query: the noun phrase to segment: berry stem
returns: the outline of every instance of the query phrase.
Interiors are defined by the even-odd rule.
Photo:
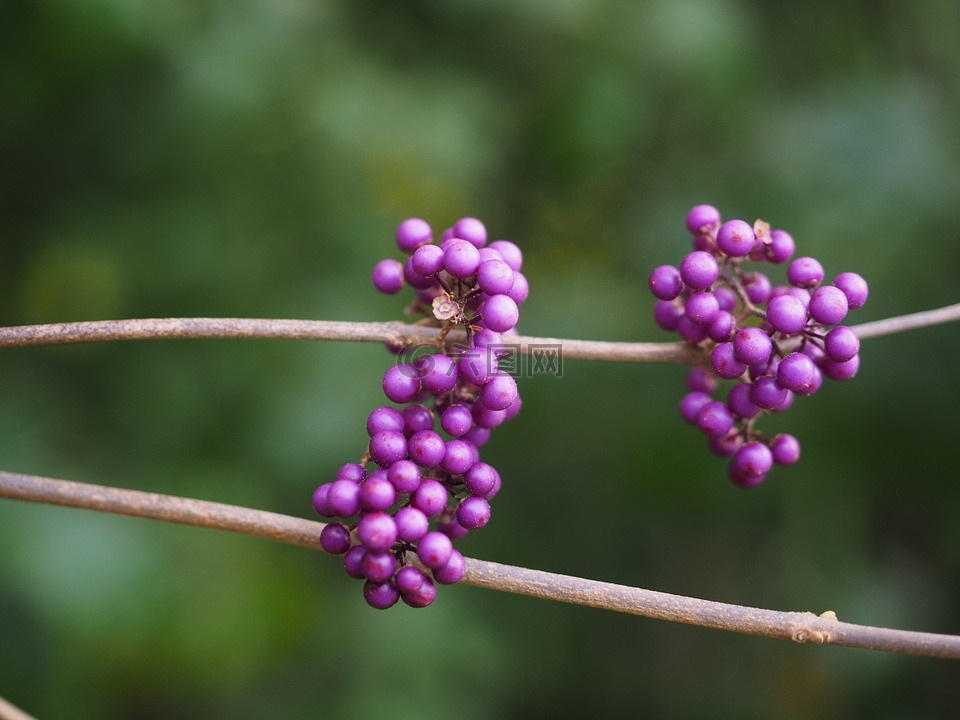
[[[806,643],[841,646],[960,660],[960,636],[907,631],[839,622],[831,611],[818,615],[806,612],[787,612],[745,607],[467,558],[462,584],[692,625]],[[227,531],[271,539],[316,550],[320,548],[320,534],[325,524],[270,512],[199,500],[0,471],[0,497],[106,512]]]

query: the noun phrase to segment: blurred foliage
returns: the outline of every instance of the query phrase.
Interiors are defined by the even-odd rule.
[[[960,75],[958,3],[562,0],[355,2],[172,0],[6,0],[0,7],[0,316],[3,325],[126,317],[242,316],[372,320],[401,319],[404,300],[377,296],[367,278],[378,258],[396,255],[392,231],[405,216],[423,216],[441,229],[468,213],[522,246],[532,291],[521,321],[527,335],[658,341],[645,279],[652,266],[677,261],[688,245],[682,222],[690,205],[709,201],[729,217],[762,217],[790,232],[832,272],[856,269],[872,282],[860,321],[957,302]],[[0,505],[0,694],[41,717],[111,718],[414,717],[455,707],[458,717],[935,718],[957,713],[956,668],[943,662],[799,646],[625,617],[468,588],[445,588],[432,610],[376,613],[331,558],[255,539],[4,500]],[[567,361],[563,377],[523,376],[524,412],[491,441],[487,454],[506,478],[490,528],[463,541],[464,552],[483,558],[756,606],[836,612],[843,620],[960,634],[960,493],[952,459],[958,395],[950,378],[960,343],[956,327],[942,327],[868,342],[856,382],[831,386],[768,426],[800,437],[805,458],[753,492],[737,491],[677,412],[683,369]],[[4,469],[243,504],[308,517],[313,488],[362,452],[364,417],[381,402],[378,378],[391,359],[377,346],[254,341],[174,341],[3,350],[0,455]]]

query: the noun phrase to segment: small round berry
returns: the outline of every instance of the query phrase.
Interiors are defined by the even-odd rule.
[[[515,327],[519,318],[519,312],[517,304],[510,296],[502,294],[493,294],[483,304],[482,312],[484,324],[493,331],[502,333]]]
[[[500,479],[497,470],[488,464],[483,462],[477,462],[464,474],[464,486],[471,495],[482,497],[486,497],[497,485]]]
[[[733,427],[735,420],[733,415],[728,408],[726,404],[720,401],[710,401],[704,405],[699,414],[697,421],[698,428],[709,437],[724,436]]]
[[[377,433],[383,431],[391,431],[402,432],[404,428],[404,419],[402,414],[394,408],[387,406],[374,409],[368,416],[366,427],[369,436],[371,437]],[[358,481],[362,480],[362,476]]]
[[[445,432],[454,437],[460,437],[470,430],[473,421],[471,412],[466,406],[459,404],[452,404],[443,411],[440,421],[441,427]]]
[[[418,218],[411,218],[402,222],[398,227],[396,233],[396,241],[398,246],[401,251],[407,254],[413,253],[418,247],[432,241],[432,230],[429,224],[423,220]]]
[[[686,227],[691,234],[698,235],[719,224],[721,219],[721,215],[718,209],[707,204],[693,206],[686,216]]]
[[[683,288],[681,276],[679,271],[676,267],[669,265],[663,265],[654,269],[649,276],[648,285],[651,292],[654,296],[662,300],[672,300],[680,295]]]
[[[843,362],[838,362],[828,358],[823,361],[821,368],[824,374],[831,379],[841,381],[850,379],[855,376],[859,368],[860,362],[859,355],[856,354],[848,360]]]
[[[694,391],[686,394],[681,400],[680,405],[680,410],[683,420],[689,424],[697,425],[700,412],[704,406],[712,400],[708,393],[700,391]]]
[[[426,534],[417,544],[417,556],[424,565],[431,569],[438,569],[443,567],[449,560],[453,551],[451,539],[442,532],[434,531]]]
[[[507,294],[519,307],[527,298],[529,294],[529,284],[524,274],[518,271],[514,271],[513,275],[514,279],[513,285],[511,289]]]
[[[769,279],[763,273],[757,272],[744,273],[742,284],[749,300],[755,305],[761,305],[767,302],[770,298],[772,287]]]
[[[421,608],[429,606],[435,600],[437,593],[437,588],[432,579],[426,577],[416,592],[401,594],[401,598],[406,605],[415,608]]]
[[[708,327],[699,325],[694,322],[684,315],[679,320],[677,331],[680,337],[688,342],[695,344],[703,340],[707,337]]]
[[[398,510],[394,516],[394,520],[397,528],[397,535],[398,539],[404,542],[418,542],[429,530],[429,520],[426,514],[418,508],[411,506],[407,506]]]
[[[458,378],[456,361],[444,353],[438,353],[420,358],[419,367],[419,376],[422,387],[432,393],[439,395],[450,391],[455,385]]]
[[[362,545],[356,545],[347,550],[344,556],[343,565],[345,570],[348,575],[355,579],[365,579],[361,569],[361,565],[363,557],[367,551]]]
[[[456,511],[456,517],[459,524],[468,529],[478,529],[484,527],[489,521],[491,513],[490,506],[487,500],[482,497],[476,496],[471,496],[461,500]]]
[[[412,506],[420,510],[428,517],[432,517],[439,514],[445,507],[448,498],[447,491],[444,485],[436,480],[427,478],[422,480],[418,488],[412,493],[410,498]]]
[[[748,419],[755,416],[760,412],[761,408],[752,401],[751,396],[752,384],[744,382],[739,382],[732,387],[728,395],[727,406],[734,416],[744,419]]]
[[[779,465],[789,465],[795,463],[800,458],[800,444],[795,436],[788,434],[778,434],[772,440],[770,446],[773,462]]]
[[[460,552],[454,549],[447,563],[442,567],[433,571],[433,577],[436,582],[443,584],[455,584],[461,580],[465,571],[465,558]]]
[[[420,467],[429,468],[435,467],[443,460],[445,452],[445,444],[443,438],[433,430],[424,430],[414,434],[408,441],[408,451],[410,459]]]
[[[736,359],[733,343],[729,342],[723,342],[714,347],[711,353],[711,365],[716,373],[721,377],[727,379],[732,379],[739,378],[747,369],[747,364],[743,363]]]
[[[791,335],[801,332],[808,319],[807,309],[802,300],[790,294],[785,293],[772,298],[769,302],[767,308],[767,321],[773,329],[786,335]]]
[[[315,511],[320,515],[326,517],[333,517],[334,515],[327,502],[327,497],[331,483],[323,483],[314,491],[312,500]]]
[[[453,227],[453,233],[455,237],[465,240],[472,244],[475,248],[479,249],[485,245],[487,241],[487,231],[483,222],[478,219],[470,217],[466,217],[457,221]]]
[[[843,272],[836,276],[834,280],[834,285],[844,292],[847,298],[849,309],[857,309],[863,305],[866,301],[868,296],[868,286],[864,278],[856,273],[850,272]]]
[[[497,251],[514,272],[518,271],[522,268],[523,257],[522,252],[518,246],[512,242],[507,240],[498,240],[491,243],[488,247]]]
[[[754,381],[750,394],[750,398],[753,403],[763,410],[775,410],[781,407],[787,400],[789,391],[781,386],[775,377],[769,375],[765,375]]]
[[[791,235],[785,231],[781,230],[771,230],[769,237],[769,243],[765,247],[767,260],[774,264],[781,264],[790,260],[795,250],[795,243]]]
[[[851,328],[842,325],[833,328],[826,334],[824,342],[824,350],[828,358],[836,362],[846,362],[859,353],[860,344],[859,337]]]
[[[350,480],[358,484],[362,482],[366,476],[366,471],[362,465],[355,463],[347,463],[339,469],[336,476],[336,480]]]
[[[513,286],[514,280],[514,272],[504,260],[493,259],[482,262],[477,271],[477,284],[482,291],[491,295],[509,293]]]
[[[727,255],[735,257],[743,257],[748,256],[755,244],[756,237],[752,226],[743,220],[733,219],[722,224],[717,232],[716,243],[718,248]]]
[[[375,511],[362,516],[357,525],[357,536],[362,545],[369,550],[386,550],[392,547],[397,539],[397,528],[393,517],[381,511]]]
[[[403,276],[405,281],[412,287],[418,290],[427,290],[437,286],[437,282],[436,278],[423,276],[413,268],[413,259],[411,255],[405,262],[403,266]]]
[[[708,438],[708,446],[712,454],[722,457],[730,457],[742,446],[744,441],[742,433],[734,429],[727,433],[726,435]]]
[[[512,376],[505,372],[497,372],[481,389],[479,399],[490,410],[505,410],[518,398],[518,390],[516,382]]]
[[[397,561],[395,556],[390,552],[385,550],[375,551],[368,550],[364,554],[361,560],[360,567],[361,572],[366,579],[375,582],[385,582],[391,579],[396,571],[397,567]]]
[[[439,272],[443,269],[443,261],[444,253],[442,249],[436,245],[429,244],[418,247],[411,257],[411,267],[415,272],[424,277],[429,277]]]
[[[361,506],[360,495],[360,485],[350,480],[338,480],[331,484],[327,493],[327,504],[333,516],[343,518],[355,516],[359,511]]]
[[[711,324],[720,311],[718,301],[712,292],[706,291],[693,293],[686,301],[685,306],[685,316],[692,322],[700,326],[706,326]]]
[[[475,274],[480,264],[480,257],[478,249],[468,241],[459,239],[451,241],[444,251],[443,262],[443,268],[453,277],[462,279],[467,278]]]
[[[370,440],[369,449],[370,458],[381,467],[386,467],[406,457],[408,448],[407,438],[400,432],[394,431],[382,431],[375,434]]]
[[[721,309],[707,327],[707,336],[711,339],[718,343],[727,342],[731,340],[736,329],[736,318],[728,311]]]
[[[403,432],[405,436],[409,437],[418,432],[424,430],[432,430],[435,422],[433,412],[425,406],[418,404],[412,404],[403,409],[402,414],[404,421]]]
[[[848,300],[843,291],[834,286],[821,286],[812,292],[809,307],[809,315],[817,322],[823,325],[834,325],[842,321],[848,312]]]
[[[382,386],[384,393],[391,401],[402,404],[412,401],[421,392],[421,384],[418,371],[410,364],[401,364],[389,368],[383,378]]]
[[[391,482],[398,493],[408,494],[414,492],[421,483],[420,467],[410,460],[404,459],[395,462],[389,466],[387,473],[387,478]]]
[[[395,582],[398,589],[402,594],[406,594],[415,593],[421,586],[426,578],[426,575],[418,568],[412,565],[408,565],[401,568],[396,575]]]
[[[812,394],[817,388],[819,371],[811,358],[801,352],[793,352],[784,357],[781,361],[777,371],[777,380],[780,386],[797,394],[803,396]]]
[[[486,346],[470,348],[462,353],[458,361],[458,372],[467,381],[476,385],[481,386],[488,382],[497,370],[498,361],[493,347]]]
[[[715,377],[700,367],[694,367],[688,373],[686,379],[686,386],[689,391],[698,391],[709,395],[717,389],[717,381]]]
[[[372,607],[376,609],[387,609],[393,606],[400,599],[400,594],[395,585],[391,582],[376,583],[368,580],[364,585],[363,593],[365,601]]]
[[[478,454],[475,447],[467,441],[460,439],[455,439],[447,442],[445,446],[445,453],[443,459],[440,464],[441,468],[454,475],[461,475],[467,472],[478,459]]]
[[[695,290],[708,289],[717,279],[719,275],[719,267],[715,258],[706,251],[693,251],[684,258],[680,267],[681,278],[686,285]]]
[[[396,502],[396,489],[389,479],[387,471],[380,470],[370,475],[360,487],[361,507],[366,510],[379,511],[386,510]]]
[[[375,288],[382,293],[387,294],[396,294],[402,289],[404,280],[403,269],[403,265],[395,259],[384,259],[377,263],[373,269],[371,279]]]
[[[787,278],[789,283],[795,287],[806,288],[813,288],[820,284],[824,276],[824,270],[821,264],[815,259],[811,257],[801,257],[791,262],[787,271]]]
[[[655,323],[662,329],[669,332],[677,331],[680,319],[685,316],[683,309],[673,302],[664,300],[659,300],[654,304],[653,315]]]
[[[750,365],[755,365],[768,362],[773,350],[773,344],[768,334],[758,327],[748,327],[737,332],[733,338],[734,356],[737,361]]]
[[[733,456],[728,467],[730,476],[734,483],[742,487],[752,487],[761,483],[772,466],[772,454],[769,448],[761,442],[753,441],[744,444]]]
[[[351,545],[350,532],[342,523],[332,523],[324,526],[320,536],[320,543],[322,548],[327,552],[331,554],[345,554]]]

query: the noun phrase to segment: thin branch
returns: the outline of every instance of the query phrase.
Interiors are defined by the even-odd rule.
[[[4,698],[0,697],[0,720],[35,720],[35,718],[8,702]]]
[[[126,340],[244,338],[318,340],[388,343],[398,346],[436,341],[440,329],[398,322],[355,322],[279,319],[226,318],[167,318],[163,319],[137,319],[20,326],[0,328],[0,347],[67,344]],[[652,362],[693,364],[705,361],[703,351],[684,342],[638,343],[591,341],[541,337],[519,336],[506,340],[523,354],[531,354],[535,348],[562,346],[562,358],[619,362]],[[852,326],[862,339],[960,320],[960,303],[952,306]],[[445,338],[449,343],[466,342],[463,332],[452,332]]]
[[[467,559],[463,584],[675,622],[799,642],[850,647],[960,660],[960,636],[954,636],[880,628],[839,622],[832,613],[782,612],[727,604],[472,559]],[[0,472],[0,497],[122,514],[247,534],[319,550],[322,523],[257,510],[204,501],[5,472]]]

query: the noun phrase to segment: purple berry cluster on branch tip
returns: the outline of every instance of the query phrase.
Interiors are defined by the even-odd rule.
[[[859,338],[852,329],[841,324],[849,311],[863,306],[868,296],[867,282],[857,273],[842,272],[829,284],[824,284],[824,268],[814,257],[792,259],[795,249],[794,239],[784,230],[771,230],[769,224],[758,220],[752,224],[736,219],[723,222],[719,210],[709,205],[697,205],[689,211],[685,225],[693,236],[693,249],[677,267],[666,265],[654,269],[649,278],[649,288],[657,299],[653,312],[656,325],[709,352],[709,366],[692,368],[687,379],[688,392],[679,403],[683,420],[699,428],[707,437],[711,452],[729,458],[728,473],[732,481],[743,488],[761,484],[773,465],[790,465],[800,458],[798,439],[787,433],[765,438],[755,426],[762,414],[787,410],[797,396],[808,396],[819,390],[824,376],[838,381],[853,378],[859,367]],[[786,264],[787,284],[774,286],[764,272],[743,269],[746,261]],[[725,400],[715,399],[721,379],[733,381]]]
[[[401,222],[396,234],[397,247],[408,256],[404,263],[389,258],[376,264],[371,277],[375,288],[386,294],[398,293],[405,283],[416,289],[416,297],[408,313],[426,315],[425,321],[442,329],[435,344],[426,354],[415,354],[426,346],[389,348],[398,354],[397,362],[383,375],[382,388],[387,399],[401,407],[387,405],[373,410],[367,418],[368,446],[359,463],[344,464],[333,481],[319,485],[313,496],[314,508],[321,516],[338,519],[322,529],[321,545],[328,553],[342,555],[346,574],[364,581],[364,599],[374,608],[387,609],[401,600],[413,607],[425,607],[435,600],[438,584],[455,584],[464,574],[465,561],[453,542],[490,521],[490,500],[500,491],[501,479],[496,468],[480,460],[480,449],[489,440],[492,429],[515,417],[522,406],[515,379],[502,368],[504,336],[515,335],[520,306],[529,294],[520,249],[507,239],[487,243],[487,228],[476,218],[463,218],[442,234],[439,244],[434,244],[431,226],[419,218]],[[465,331],[468,344],[445,348],[444,337],[457,326]]]

